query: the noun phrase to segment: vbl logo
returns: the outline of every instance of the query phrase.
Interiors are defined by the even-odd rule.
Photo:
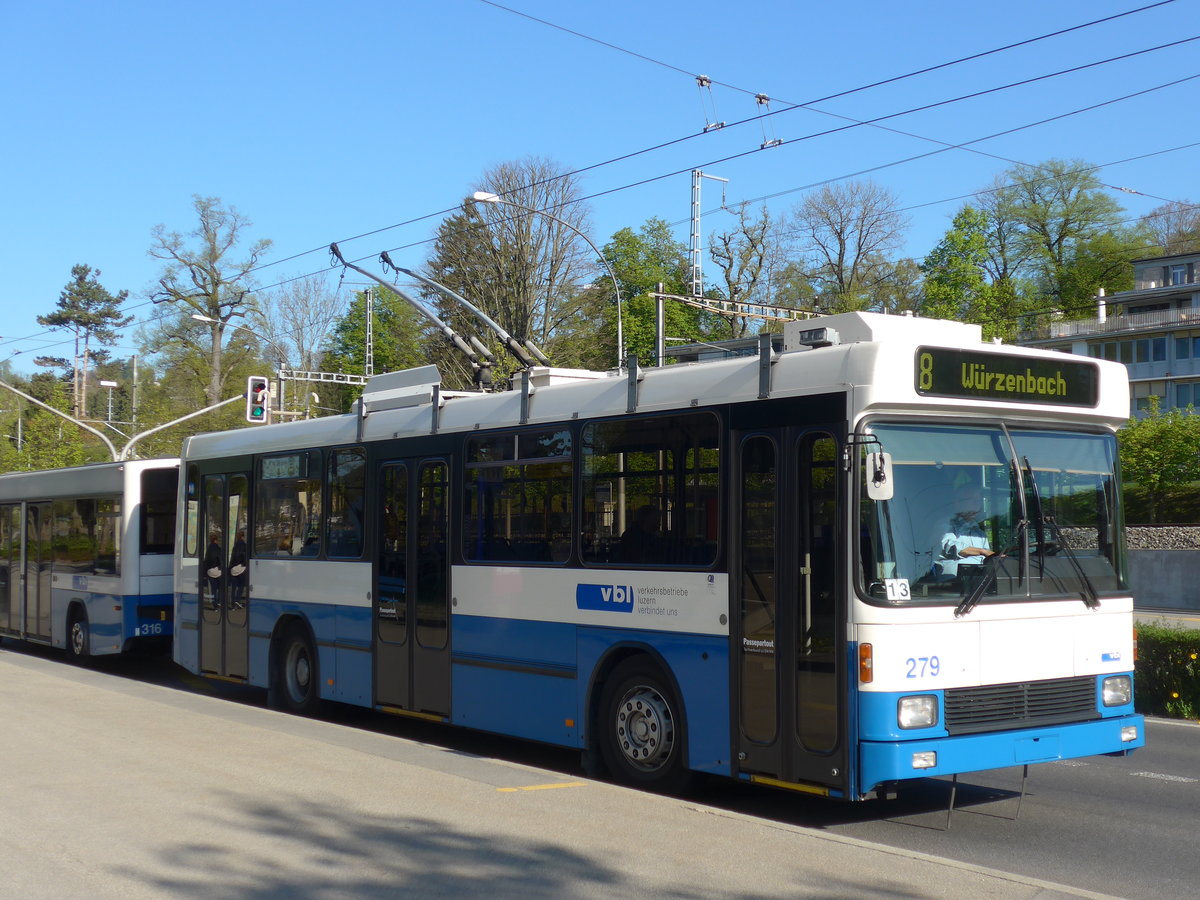
[[[634,605],[633,586],[618,585],[578,584],[576,594],[577,609],[623,612],[632,612]]]

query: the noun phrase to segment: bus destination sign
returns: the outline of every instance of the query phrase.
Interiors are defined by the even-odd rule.
[[[916,391],[921,395],[1046,404],[1094,407],[1097,403],[1099,387],[1098,368],[1094,363],[1071,359],[1068,355],[1052,360],[942,348],[921,347],[916,354]]]

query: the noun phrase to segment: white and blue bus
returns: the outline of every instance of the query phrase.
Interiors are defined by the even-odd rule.
[[[0,635],[65,649],[72,659],[126,652],[136,647],[158,647],[165,653],[173,631],[173,590],[172,561],[176,519],[179,463],[178,459],[96,464],[55,470],[0,475]]]
[[[1144,743],[1142,718],[1134,713],[1132,607],[1124,558],[1115,430],[1128,416],[1127,374],[1117,363],[982,342],[977,325],[855,313],[789,324],[781,339],[762,336],[757,355],[603,373],[533,368],[500,393],[443,392],[435,366],[374,377],[351,415],[191,437],[184,446],[176,578],[176,660],[191,671],[266,687],[271,704],[302,713],[326,699],[581,749],[590,768],[627,782],[671,790],[699,771],[851,800],[879,796],[906,779],[1132,750]]]

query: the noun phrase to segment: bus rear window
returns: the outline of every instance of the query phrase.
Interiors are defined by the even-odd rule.
[[[141,474],[141,554],[172,554],[175,536],[178,469],[150,469]]]

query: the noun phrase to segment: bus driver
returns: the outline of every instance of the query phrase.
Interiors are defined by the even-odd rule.
[[[956,576],[961,565],[980,565],[985,558],[994,554],[980,517],[982,509],[982,497],[980,487],[966,483],[958,488],[955,495],[955,514],[950,521],[949,530],[942,536],[939,563],[944,576]]]

